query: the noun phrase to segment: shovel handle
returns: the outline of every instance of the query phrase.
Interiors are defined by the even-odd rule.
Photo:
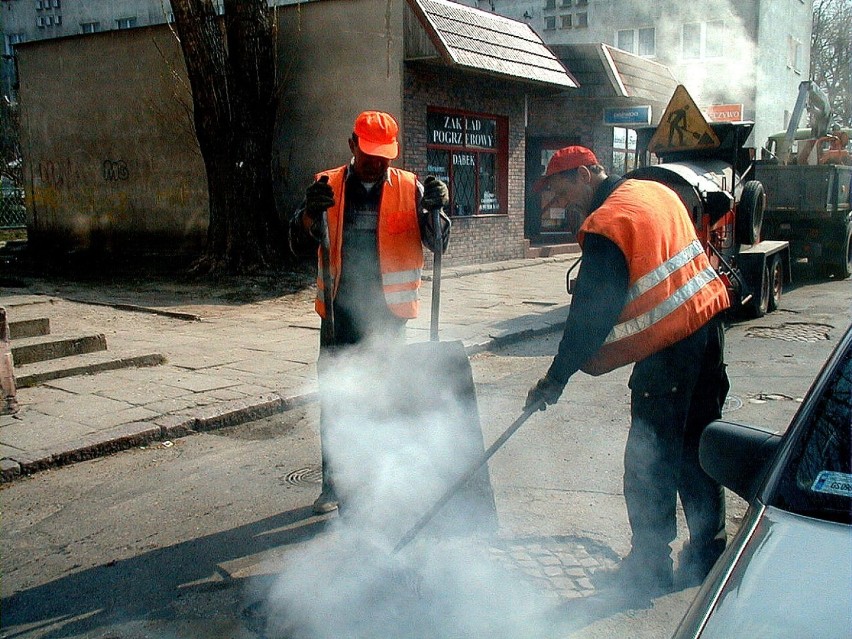
[[[544,406],[544,400],[541,400],[524,409],[522,413],[491,445],[474,463],[463,475],[458,478],[442,496],[415,524],[400,540],[393,550],[394,554],[398,552],[412,541],[417,535],[435,516],[440,510],[475,474],[505,443],[527,420],[530,416],[539,410]]]
[[[431,341],[439,341],[438,329],[439,321],[440,298],[441,268],[443,248],[443,234],[441,222],[441,207],[437,207],[428,213],[432,216],[433,230],[435,236],[433,240],[435,244],[433,256],[433,266],[432,287],[430,337]]]
[[[327,210],[322,212],[320,251],[320,261],[322,272],[323,294],[323,304],[325,308],[325,316],[321,322],[321,334],[322,342],[327,346],[335,346],[335,323],[333,305],[333,280],[330,267],[330,240]],[[328,175],[320,176],[320,182],[328,183]]]

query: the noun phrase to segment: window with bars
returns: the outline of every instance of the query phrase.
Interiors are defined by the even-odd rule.
[[[508,146],[507,141],[508,124],[506,119],[498,116],[431,110],[427,113],[427,173],[436,176],[448,185],[450,194],[449,213],[453,216],[464,216],[507,213],[506,191]]]

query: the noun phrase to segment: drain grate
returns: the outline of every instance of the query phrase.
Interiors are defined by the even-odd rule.
[[[785,323],[778,326],[770,327],[751,327],[746,332],[746,337],[750,337],[774,339],[778,339],[786,341],[817,342],[829,339],[829,333],[833,326],[823,324],[803,323]]]
[[[321,467],[312,466],[293,471],[286,476],[286,482],[292,485],[301,486],[314,486],[322,483],[322,472]]]

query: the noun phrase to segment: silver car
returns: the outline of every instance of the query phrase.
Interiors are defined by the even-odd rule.
[[[712,477],[748,501],[749,508],[739,531],[708,576],[675,633],[674,638],[728,639],[732,637],[849,639],[852,635],[852,408],[852,330],[850,326],[828,360],[783,436],[761,429],[723,421],[711,423],[701,438],[701,464]]]

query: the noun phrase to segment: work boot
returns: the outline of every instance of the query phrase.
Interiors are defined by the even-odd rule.
[[[711,547],[700,550],[690,543],[686,543],[678,555],[678,566],[675,576],[675,582],[679,590],[699,585],[703,582],[718,559],[724,551],[725,543],[714,543]]]
[[[324,484],[321,492],[319,496],[314,502],[312,507],[315,514],[326,514],[338,509],[339,504],[337,496],[332,486]]]
[[[596,590],[615,592],[632,602],[639,603],[649,603],[651,599],[672,592],[674,583],[671,558],[667,556],[657,556],[653,558],[642,556],[632,550],[620,563],[615,569],[606,571],[600,570],[593,573],[590,579]]]

